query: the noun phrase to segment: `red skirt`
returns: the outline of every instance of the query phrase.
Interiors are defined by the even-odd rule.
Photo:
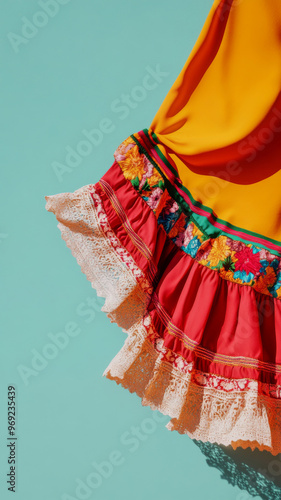
[[[115,151],[113,164],[97,183],[83,187],[72,193],[64,193],[46,196],[46,209],[55,214],[62,237],[98,295],[106,299],[102,311],[128,334],[124,345],[102,374],[141,397],[142,404],[171,417],[166,427],[200,441],[267,450],[275,455],[281,452],[281,300],[281,269],[280,246],[248,232],[238,233],[231,225],[222,227],[220,221],[193,199],[191,194],[183,185],[175,167],[157,146],[157,138],[150,129],[144,129],[124,140]]]

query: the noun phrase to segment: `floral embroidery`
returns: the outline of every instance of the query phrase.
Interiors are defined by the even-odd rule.
[[[254,278],[258,273],[260,269],[260,258],[258,254],[259,253],[254,253],[254,251],[248,247],[246,247],[241,250],[237,252],[236,253],[236,257],[237,261],[235,265],[235,268],[238,274],[241,271],[246,273],[247,274],[251,274]]]
[[[162,226],[170,239],[180,248],[200,264],[218,272],[221,278],[240,284],[253,287],[258,292],[277,298],[281,298],[281,259],[264,248],[258,248],[254,244],[242,242],[223,235],[213,238],[208,238],[192,219],[192,211],[184,210],[170,194],[165,183],[165,179],[150,161],[146,155],[140,151],[138,146],[131,136],[120,144],[114,154],[115,159],[118,163],[126,179],[130,181],[132,185],[143,199],[153,211],[157,219],[158,224]]]
[[[212,267],[216,267],[220,264],[221,267],[224,267],[224,261],[227,266],[227,264],[226,259],[232,254],[230,246],[228,245],[226,241],[227,237],[223,236],[220,237],[214,240],[211,250],[209,254],[209,260],[210,264]]]
[[[152,193],[149,197],[145,197],[148,205],[153,209],[155,209],[157,206],[160,200],[163,193],[163,190],[158,187],[156,187],[152,192]]]

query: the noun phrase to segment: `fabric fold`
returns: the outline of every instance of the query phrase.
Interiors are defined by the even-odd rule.
[[[172,417],[166,427],[195,439],[230,445],[271,450],[273,454],[281,453],[281,441],[278,428],[281,417],[281,344],[279,337],[281,314],[281,301],[269,292],[256,291],[250,282],[234,281],[224,275],[206,259],[206,245],[211,239],[198,239],[198,245],[189,246],[192,239],[203,235],[186,212],[178,212],[179,205],[171,196],[167,177],[151,163],[130,136],[116,149],[114,162],[98,183],[85,186],[72,193],[46,196],[46,209],[55,214],[62,237],[98,295],[106,299],[102,309],[112,322],[116,322],[128,335],[123,347],[104,372],[105,376],[140,396],[143,403]],[[188,235],[186,245],[177,231],[183,231]],[[277,257],[273,255],[269,263],[275,261]]]
[[[274,455],[281,453],[281,238],[279,185],[281,181],[280,157],[281,153],[281,0],[215,0],[192,52],[149,126],[127,137],[114,151],[114,162],[97,183],[84,186],[74,192],[46,196],[46,209],[56,216],[61,235],[97,294],[106,300],[101,310],[128,335],[123,346],[102,374],[139,396],[143,405],[158,410],[171,418],[166,427],[200,441],[269,451]]]

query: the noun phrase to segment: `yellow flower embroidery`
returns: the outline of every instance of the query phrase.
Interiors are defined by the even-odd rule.
[[[227,278],[224,278],[235,283],[238,283],[242,285],[246,285],[241,279],[237,278],[234,279],[233,277],[233,273],[231,271],[229,275],[229,271],[226,272]],[[222,277],[222,274],[221,275]]]
[[[217,266],[219,262],[219,261],[224,260],[231,254],[231,250],[229,246],[226,243],[227,236],[219,236],[219,237],[215,239],[213,244],[212,249],[208,257],[211,266]]]
[[[225,279],[232,281],[233,281],[233,272],[230,270],[226,270],[223,268],[221,268],[219,272],[220,276]]]
[[[147,177],[147,181],[149,185],[149,186],[153,186],[159,183],[159,181],[163,181],[163,177],[159,174],[157,170],[154,167],[153,173],[151,177]]]
[[[208,264],[208,260],[207,259],[203,259],[199,261],[198,262],[198,263],[204,266],[207,266]]]
[[[203,234],[199,229],[198,227],[194,225],[193,236],[194,237],[196,237],[197,236],[199,240],[203,235]]]
[[[143,159],[140,155],[137,147],[134,147],[129,150],[125,159],[119,162],[121,168],[126,179],[131,180],[138,176],[140,181],[145,172],[144,169],[144,163]]]

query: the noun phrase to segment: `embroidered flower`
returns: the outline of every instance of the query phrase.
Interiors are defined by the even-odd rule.
[[[145,173],[144,168],[144,164],[143,160],[138,151],[138,148],[133,148],[130,150],[130,154],[127,155],[125,160],[122,161],[120,165],[123,172],[125,178],[129,180],[133,179],[138,176],[139,182]]]
[[[219,262],[224,260],[231,253],[231,249],[225,240],[228,239],[224,236],[219,236],[218,238],[214,240],[211,251],[209,255],[209,259],[210,263],[211,266],[216,267],[219,263]]]
[[[220,276],[225,279],[232,281],[233,281],[233,272],[230,270],[226,270],[223,266],[219,271]]]
[[[278,271],[276,277],[275,283],[271,286],[270,286],[269,290],[271,294],[275,297],[279,297],[281,293],[281,271]]]
[[[167,202],[164,208],[163,209],[163,216],[166,214],[174,213],[178,211],[179,209],[179,207],[176,201],[171,198],[167,201]]]
[[[193,237],[193,223],[190,223],[182,233],[179,233],[175,241],[176,244],[181,247],[186,247],[189,243]]]
[[[164,228],[167,233],[169,233],[172,228],[175,224],[179,217],[180,217],[181,211],[179,208],[177,203],[170,197],[166,200],[166,202],[159,216],[158,217],[158,224],[162,224]]]
[[[201,239],[203,235],[202,231],[200,231],[200,229],[194,225],[193,236],[193,237],[197,236],[201,241]]]
[[[158,219],[158,223],[163,225],[164,228],[167,233],[169,233],[169,232],[179,217],[179,213],[172,213],[166,214],[166,215],[162,212]]]
[[[244,283],[250,283],[254,278],[255,277],[253,273],[251,273],[247,274],[245,270],[241,271],[236,271],[233,275],[234,279],[239,279]]]
[[[126,157],[127,152],[132,148],[135,147],[137,147],[135,143],[131,137],[129,137],[120,144],[114,153],[114,157],[117,162],[119,162],[123,161]]]
[[[211,238],[204,241],[203,242],[200,247],[197,254],[197,259],[202,265],[206,265],[208,262],[208,257],[211,251],[213,245],[213,241],[215,240],[211,239]]]
[[[171,238],[175,238],[179,233],[184,232],[185,228],[185,221],[186,217],[184,213],[182,212],[180,216],[175,223],[171,229],[169,233],[169,237]]]
[[[135,183],[132,182],[133,186],[135,187],[140,191],[150,191],[150,187],[147,181],[146,175],[145,175],[140,179],[142,180],[138,181],[138,176],[135,180]]]
[[[236,253],[236,256],[235,254],[237,260],[235,264],[235,270],[243,272],[244,270],[246,274],[252,273],[254,276],[259,272],[260,268],[260,260],[259,253],[254,254],[252,250],[248,247],[245,247],[244,249]]]
[[[159,213],[160,215],[162,211],[167,202],[170,198],[170,196],[167,190],[168,189],[165,189],[162,196],[161,197],[159,204],[158,203],[157,208],[155,211],[155,215],[158,220],[159,217]],[[159,219],[158,222],[159,224]]]
[[[231,239],[232,238],[227,237],[227,238],[226,242],[229,247],[236,252],[241,251],[244,247],[245,249],[245,244],[243,242]]]
[[[191,221],[190,216],[181,210],[190,209],[184,201],[180,202],[173,199],[167,189],[167,182],[146,154],[140,152],[139,147],[130,136],[118,146],[114,154],[123,172],[125,178],[129,180],[142,198],[154,212],[158,224],[162,226],[169,238],[179,247],[202,265],[211,268],[219,273],[221,278],[243,285],[247,284],[260,292],[281,299],[281,259],[279,255],[274,255],[264,248],[223,235],[211,238],[198,227],[196,222]]]
[[[148,159],[144,154],[141,154],[142,160],[144,164],[145,177],[147,181],[150,186],[156,185],[160,182],[163,182],[163,178],[156,168],[154,166]]]
[[[155,209],[157,206],[163,193],[163,190],[159,188],[155,188],[152,193],[150,197],[148,198],[147,203],[152,209]]]
[[[273,261],[273,260],[277,258],[276,255],[271,254],[268,250],[262,248],[259,252],[261,262],[263,260],[269,262],[269,263]],[[279,264],[281,261],[279,260],[278,260]]]
[[[194,258],[196,256],[198,248],[199,248],[201,244],[200,240],[196,237],[189,242],[189,243],[185,249],[186,252]]]
[[[155,168],[151,162],[148,159],[144,154],[143,156],[144,166],[145,172],[147,177],[151,177],[156,169]]]
[[[275,272],[273,268],[269,266],[268,266],[266,270],[266,275],[260,277],[255,285],[255,289],[263,293],[268,294],[269,294],[268,287],[272,287],[276,282],[277,277]]]

